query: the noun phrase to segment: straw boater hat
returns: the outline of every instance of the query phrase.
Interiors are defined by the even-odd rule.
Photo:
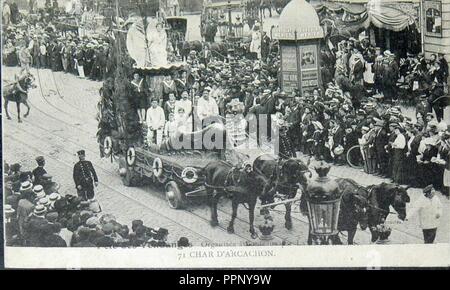
[[[12,208],[12,206],[8,204],[5,204],[4,209],[5,214],[12,214],[16,211]]]
[[[36,205],[33,211],[33,214],[36,216],[44,216],[46,212],[46,207],[41,204],[37,204],[39,205]]]
[[[390,50],[386,50],[384,53],[385,58],[386,57],[390,57],[395,56],[393,53],[392,54]]]
[[[25,182],[22,182],[20,187],[20,191],[25,191],[32,190],[33,186],[33,184],[32,183],[28,181],[23,181]]]
[[[46,197],[46,194],[43,190],[36,193],[36,199],[40,200],[41,199]]]
[[[38,193],[43,191],[43,186],[41,185],[35,185],[33,188],[33,192],[37,195]]]
[[[46,206],[50,205],[50,202],[48,198],[46,197],[42,197],[44,198],[40,198],[38,202],[40,204]]]
[[[51,193],[48,198],[50,202],[53,202],[57,200],[61,199],[61,195],[59,193],[55,192],[53,193]]]

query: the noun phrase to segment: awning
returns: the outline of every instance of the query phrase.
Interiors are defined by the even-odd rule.
[[[329,39],[333,42],[338,42],[344,38],[355,36],[370,25],[370,20],[366,8],[364,4],[327,2],[325,3],[321,3],[314,6],[319,16],[321,24],[327,33]],[[328,30],[331,29],[331,32]]]
[[[375,25],[376,27],[394,31],[401,31],[418,21],[418,14],[412,3],[399,3],[398,1],[388,0],[370,0],[367,4],[367,12],[369,16],[371,23]]]
[[[330,2],[327,2],[316,5],[315,6],[316,11],[319,13],[326,9],[330,10],[334,12],[345,12],[353,14],[360,14],[366,12],[366,8],[363,4],[343,3]]]

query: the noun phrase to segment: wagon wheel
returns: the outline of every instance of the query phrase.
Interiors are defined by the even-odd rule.
[[[170,181],[166,184],[165,189],[165,191],[166,199],[168,203],[170,208],[176,209],[180,209],[184,207],[185,203],[184,198],[184,196],[175,181]]]
[[[347,162],[350,166],[354,168],[359,169],[363,168],[364,164],[364,161],[360,150],[360,146],[359,145],[355,145],[349,149],[346,156]]]

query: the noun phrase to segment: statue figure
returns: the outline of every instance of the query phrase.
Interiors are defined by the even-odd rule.
[[[163,27],[163,23],[156,23],[156,31],[148,26],[147,33],[148,48],[150,61],[151,66],[164,66],[168,64],[167,55],[168,57],[167,48],[167,34]]]

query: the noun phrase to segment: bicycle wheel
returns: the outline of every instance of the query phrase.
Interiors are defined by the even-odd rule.
[[[360,150],[360,146],[359,145],[355,145],[349,149],[346,156],[347,162],[351,167],[359,169],[363,168],[364,164],[364,161]]]

